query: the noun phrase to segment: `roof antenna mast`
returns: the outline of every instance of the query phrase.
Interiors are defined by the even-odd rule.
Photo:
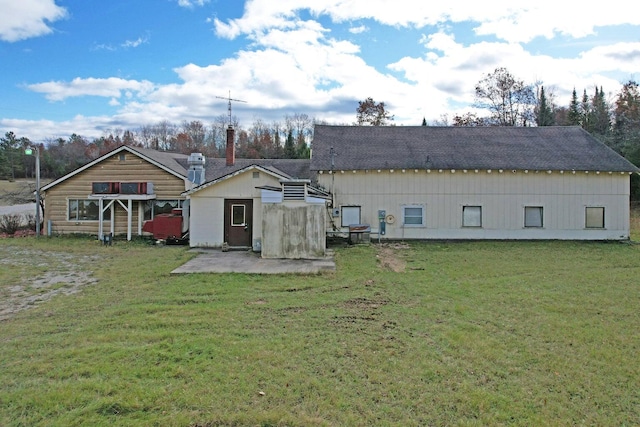
[[[229,125],[231,128],[232,124],[232,106],[231,101],[238,102],[246,103],[247,101],[236,99],[231,98],[230,95],[230,90],[229,93],[228,97],[215,96],[217,97],[215,98],[222,99],[226,99],[228,102],[228,109]]]

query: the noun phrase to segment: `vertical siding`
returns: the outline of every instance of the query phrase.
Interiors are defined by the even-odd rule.
[[[623,239],[629,238],[629,174],[605,173],[527,171],[487,171],[411,170],[401,171],[376,170],[339,173],[335,175],[335,197],[337,205],[362,205],[362,222],[371,224],[376,233],[378,228],[377,211],[382,208],[397,218],[396,224],[387,224],[385,237],[392,239],[414,238],[461,239],[489,238],[494,239]],[[423,204],[426,213],[424,227],[405,227],[401,224],[402,205]],[[605,230],[585,229],[585,206],[605,206]],[[462,208],[466,205],[482,206],[482,228],[462,227]],[[524,228],[524,210],[525,206],[543,206],[544,223],[542,228]],[[331,174],[319,174],[319,184],[331,189]],[[339,218],[334,221],[339,225]]]
[[[263,206],[262,223],[262,258],[278,258],[301,259],[323,258],[325,254],[326,236],[326,214],[324,205],[316,204],[307,204],[298,202],[266,204]]]
[[[124,160],[120,160],[117,154],[61,182],[44,193],[45,209],[44,221],[46,229],[48,219],[52,221],[52,230],[54,234],[66,234],[75,233],[98,234],[99,221],[68,221],[68,200],[73,199],[86,199],[92,193],[92,182],[153,182],[156,199],[184,199],[181,193],[185,191],[185,181],[132,154],[127,152]],[[127,213],[116,201],[115,205],[115,234],[127,234]],[[133,201],[132,224],[132,235],[137,234],[139,213],[139,205],[137,201]],[[109,221],[104,221],[105,232],[109,231]]]

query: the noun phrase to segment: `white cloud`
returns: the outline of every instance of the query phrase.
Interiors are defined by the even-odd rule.
[[[399,73],[414,84],[417,92],[428,91],[430,98],[427,109],[427,117],[435,117],[451,109],[450,105],[463,104],[466,112],[474,100],[474,86],[483,76],[494,71],[498,67],[505,67],[517,78],[531,84],[540,82],[547,88],[553,88],[560,105],[567,105],[573,87],[588,89],[601,85],[607,93],[615,94],[620,87],[620,80],[607,75],[613,70],[627,70],[631,73],[640,68],[640,43],[621,43],[608,46],[595,47],[574,58],[555,58],[547,55],[528,52],[520,44],[501,42],[480,42],[466,45],[456,42],[453,35],[440,32],[422,38],[426,50],[423,57],[406,57],[388,66],[390,69]]]
[[[127,40],[120,45],[124,48],[135,48],[143,44],[147,44],[150,37],[146,36],[144,37],[139,37],[135,40]]]
[[[142,94],[147,93],[153,89],[153,84],[147,81],[126,80],[112,77],[104,79],[94,78],[76,78],[69,82],[53,81],[28,85],[27,88],[32,91],[45,94],[45,97],[51,101],[61,101],[69,97],[90,96],[97,96],[115,98],[120,97],[121,91],[129,89]]]
[[[34,127],[44,134],[66,128],[86,136],[95,136],[101,129],[118,127],[134,129],[141,125],[166,120],[177,123],[187,120],[208,121],[217,116],[226,114],[226,95],[248,102],[233,104],[233,111],[247,127],[255,116],[265,120],[280,119],[287,113],[303,112],[333,123],[353,123],[357,101],[370,96],[385,103],[398,124],[419,124],[424,116],[431,122],[445,113],[468,111],[473,100],[475,83],[498,66],[505,66],[516,77],[527,82],[543,81],[545,88],[556,88],[557,102],[567,105],[570,90],[603,86],[607,93],[619,90],[621,82],[610,75],[612,71],[634,73],[640,68],[640,42],[587,47],[580,55],[564,58],[528,51],[521,42],[537,36],[553,37],[559,33],[577,36],[587,34],[606,21],[611,24],[637,19],[623,17],[617,22],[608,11],[575,23],[585,16],[582,11],[571,10],[572,15],[546,0],[541,4],[558,14],[547,18],[542,6],[499,8],[496,2],[458,4],[454,7],[443,4],[416,5],[408,0],[398,0],[391,9],[386,0],[283,0],[279,1],[247,0],[242,18],[227,21],[213,20],[218,36],[232,38],[244,35],[250,42],[249,46],[214,65],[189,64],[173,69],[180,82],[156,86],[152,82],[120,79],[76,78],[69,82],[52,81],[27,86],[30,90],[44,94],[48,100],[61,101],[71,97],[90,96],[106,97],[109,105],[119,110],[112,116],[84,117],[60,123],[57,128],[45,122],[13,122],[19,134],[33,132]],[[385,29],[390,37],[405,26],[446,23],[439,32],[429,34],[429,27],[417,45],[423,47],[417,54],[374,67],[366,62],[359,46],[352,41],[337,38],[340,32],[325,27],[315,20],[301,20],[296,12],[306,7],[312,16],[328,15],[336,22],[346,22],[341,28],[354,34],[372,30],[363,24],[354,28],[349,21],[369,18],[391,26]],[[463,41],[455,40],[453,22],[475,22],[477,33],[498,36]],[[131,48],[145,42],[143,37],[131,42]],[[4,120],[0,123],[5,129],[10,121]],[[181,4],[202,5],[200,1]]]
[[[195,6],[203,6],[204,4],[209,2],[209,0],[178,0],[178,5],[182,7],[184,7],[191,8]]]
[[[40,36],[48,34],[53,31],[49,24],[68,16],[65,8],[56,5],[54,0],[0,0],[0,9],[2,12],[2,17],[0,20],[0,40],[12,42]]]
[[[522,1],[507,4],[503,0],[442,2],[423,2],[417,3],[413,0],[396,0],[391,7],[388,0],[247,0],[243,17],[225,22],[216,19],[214,23],[217,34],[222,37],[234,38],[242,34],[249,34],[286,25],[300,10],[309,10],[313,16],[327,15],[335,22],[370,19],[389,26],[412,27],[450,23],[472,22],[477,24],[475,32],[479,35],[492,35],[509,42],[527,42],[539,36],[550,38],[559,33],[579,38],[594,33],[599,26],[629,24],[640,25],[640,12],[626,13],[620,11],[629,11],[629,2],[625,0],[610,0],[605,8],[576,7],[572,4],[563,4],[553,0],[541,0],[535,3]]]
[[[349,28],[349,32],[353,34],[360,34],[365,32],[369,30],[365,25],[359,25],[361,26],[353,27]]]

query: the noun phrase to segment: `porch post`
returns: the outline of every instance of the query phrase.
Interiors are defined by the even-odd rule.
[[[129,198],[128,201],[127,218],[128,216],[127,223],[127,240],[129,241],[131,240],[132,228],[132,199]]]
[[[98,239],[101,240],[103,239],[103,211],[104,213],[103,206],[103,199],[101,196],[99,199],[99,224],[98,235]]]

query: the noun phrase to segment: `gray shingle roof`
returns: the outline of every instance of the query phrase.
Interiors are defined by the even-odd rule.
[[[137,147],[128,147],[130,150],[135,151],[160,164],[178,174],[185,176],[187,175],[186,161],[188,159],[188,155],[177,153],[160,151],[152,149],[148,149]]]
[[[209,182],[231,174],[237,171],[253,165],[260,166],[275,173],[287,175],[289,178],[302,179],[311,179],[312,175],[310,168],[310,160],[306,159],[251,159],[235,158],[235,164],[227,167],[225,158],[205,158],[205,182]],[[179,163],[187,170],[188,168],[187,159],[179,159]]]
[[[625,172],[640,172],[634,165],[579,127],[457,127],[401,126],[382,127],[362,126],[333,126],[319,125],[315,127],[312,149],[311,171],[332,170],[330,148],[334,149],[334,170],[411,169],[464,169],[573,170]]]

